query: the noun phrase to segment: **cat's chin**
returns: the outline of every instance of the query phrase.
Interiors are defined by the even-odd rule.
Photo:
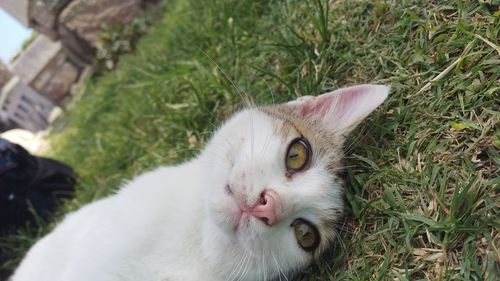
[[[235,239],[237,243],[242,249],[246,249],[246,251],[251,253],[259,250],[265,245],[262,245],[262,239],[263,234],[268,226],[261,221],[247,214],[243,213],[239,222],[232,234]]]
[[[220,214],[226,219],[222,219],[223,223],[222,228],[226,231],[230,232],[229,234],[237,236],[244,235],[255,235],[262,232],[264,229],[262,228],[268,227],[264,222],[258,219],[247,213],[243,212],[238,208],[233,207],[225,210],[224,214]]]
[[[241,213],[240,218],[237,224],[234,229],[236,234],[236,235],[255,234],[259,232],[261,232],[263,227],[266,227],[264,223],[258,219],[252,216],[247,213]]]
[[[237,207],[231,205],[218,213],[219,218],[217,224],[220,229],[233,239],[240,243],[245,244],[245,248],[251,248],[253,243],[252,241],[258,241],[263,233],[269,228],[263,221],[245,212],[243,212]]]

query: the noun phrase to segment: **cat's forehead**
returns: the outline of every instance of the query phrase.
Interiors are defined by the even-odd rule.
[[[258,109],[265,114],[271,122],[273,126],[275,134],[286,138],[288,136],[293,135],[297,135],[303,136],[309,132],[313,124],[309,124],[303,120],[299,119],[292,110],[285,106],[279,105],[275,105],[271,106],[265,106]]]
[[[295,113],[294,109],[282,104],[280,105],[275,105],[258,108],[260,111],[266,114],[271,121],[275,134],[282,137],[285,141],[295,137],[303,137],[307,139],[313,147],[313,151],[317,159],[319,158],[329,162],[327,164],[329,169],[338,170],[339,158],[340,152],[341,154],[344,137],[335,133],[335,130],[326,128],[317,120],[313,118],[304,118]]]

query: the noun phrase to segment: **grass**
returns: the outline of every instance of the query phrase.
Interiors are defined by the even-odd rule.
[[[77,195],[62,208],[63,213],[116,190],[126,179],[162,164],[178,163],[190,158],[202,147],[214,127],[243,103],[237,91],[205,53],[223,69],[231,80],[258,105],[289,100],[301,95],[317,94],[342,86],[363,83],[383,83],[393,87],[389,100],[352,135],[348,151],[346,176],[349,211],[342,234],[344,246],[339,248],[336,256],[305,274],[302,280],[500,280],[499,161],[500,135],[499,122],[500,62],[499,43],[500,17],[499,6],[491,1],[369,1],[216,1],[174,0],[163,3],[164,16],[139,43],[135,53],[123,56],[115,71],[91,79],[87,84],[84,96],[67,115],[67,127],[51,136],[54,149],[51,155],[74,166],[80,176]],[[3,266],[13,268],[31,243],[50,229],[49,225],[37,230],[26,229],[1,241],[2,251],[11,258]]]

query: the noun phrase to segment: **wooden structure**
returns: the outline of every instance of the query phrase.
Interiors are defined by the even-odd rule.
[[[49,117],[55,105],[48,99],[42,96],[36,92],[18,77],[14,77],[3,87],[0,96],[0,108],[2,111],[6,122],[10,123],[14,127],[20,127],[34,132],[47,128]]]
[[[92,62],[104,26],[126,24],[130,23],[136,16],[143,14],[147,7],[153,7],[159,0],[0,0],[0,7],[17,19],[20,23],[41,33],[19,56],[12,64],[12,73],[14,77],[7,84],[2,91],[0,106],[0,119],[6,119],[25,129],[36,130],[45,128],[50,112],[49,108],[59,104],[70,92],[71,87],[78,79],[80,74],[85,67]],[[30,117],[25,114],[32,111],[34,115]]]
[[[77,81],[81,68],[70,59],[63,50],[60,42],[55,42],[43,35],[39,35],[27,48],[12,64],[12,73],[17,76],[33,89],[50,100],[55,103],[60,103],[63,99],[70,91],[71,86]]]

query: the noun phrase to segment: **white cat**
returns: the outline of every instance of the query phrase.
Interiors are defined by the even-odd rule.
[[[307,266],[331,245],[335,238],[335,224],[344,212],[342,181],[335,175],[341,167],[342,145],[346,136],[358,123],[384,101],[388,94],[388,87],[379,85],[361,85],[342,89],[316,97],[308,96],[283,104],[243,110],[227,121],[213,136],[209,143],[197,158],[179,166],[163,167],[139,176],[127,184],[116,194],[89,204],[70,214],[50,233],[33,246],[13,276],[13,281],[129,281],[230,280],[251,281],[287,277]]]

